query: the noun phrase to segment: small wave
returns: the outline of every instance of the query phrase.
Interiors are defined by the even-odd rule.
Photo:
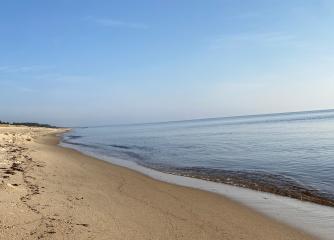
[[[136,160],[143,161],[147,159],[145,158],[139,154],[134,152],[129,151],[125,151],[122,153],[124,153],[130,157],[130,158],[134,159],[134,161],[138,163],[138,161]]]
[[[154,149],[153,148],[145,146],[131,145],[126,145],[112,144],[108,144],[104,146],[109,146],[115,148],[129,150],[137,150],[146,152],[150,152]]]
[[[94,145],[92,145],[81,143],[72,142],[67,140],[63,140],[62,142],[68,144],[73,145],[86,147],[93,148],[98,148],[98,146]]]
[[[109,146],[122,149],[131,149],[131,147],[123,145],[111,144],[106,146]]]
[[[74,135],[69,135],[65,137],[68,139],[78,139],[83,137],[84,136]]]

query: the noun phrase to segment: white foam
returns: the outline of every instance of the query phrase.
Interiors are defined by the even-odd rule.
[[[203,190],[220,194],[231,199],[241,203],[255,210],[279,221],[289,224],[289,225],[302,230],[319,238],[326,240],[332,240],[334,235],[334,208],[320,205],[272,194],[234,186],[225,184],[212,182],[203,180],[164,173],[141,166],[133,162],[109,157],[89,152],[72,145],[61,143],[61,146],[72,148],[91,156],[137,171],[142,173],[155,179],[174,184]]]

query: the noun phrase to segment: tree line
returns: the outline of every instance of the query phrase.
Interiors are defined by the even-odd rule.
[[[13,123],[8,122],[4,122],[0,120],[0,124],[4,124],[16,126],[21,125],[21,126],[36,127],[54,128],[56,128],[56,126],[53,126],[48,124],[44,124],[32,122],[11,122]]]

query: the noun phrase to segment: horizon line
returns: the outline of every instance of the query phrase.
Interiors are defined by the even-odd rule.
[[[303,113],[320,112],[327,112],[334,111],[334,107],[329,109],[325,109],[307,110],[299,111],[281,112],[263,113],[255,114],[235,115],[218,117],[200,118],[190,119],[162,121],[152,122],[147,122],[127,123],[123,123],[109,124],[93,126],[78,126],[66,127],[69,128],[99,128],[103,127],[122,126],[143,125],[160,124],[177,123],[193,121],[215,120],[221,119],[240,118],[249,117],[270,116],[276,115],[291,114]]]

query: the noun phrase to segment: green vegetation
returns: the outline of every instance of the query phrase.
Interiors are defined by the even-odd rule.
[[[47,124],[43,124],[31,122],[14,122],[12,123],[8,122],[4,122],[0,120],[0,124],[6,124],[15,126],[22,125],[20,126],[36,127],[54,128],[58,128],[55,126],[54,126]]]
[[[7,122],[2,122],[0,119],[0,124],[11,124]]]

